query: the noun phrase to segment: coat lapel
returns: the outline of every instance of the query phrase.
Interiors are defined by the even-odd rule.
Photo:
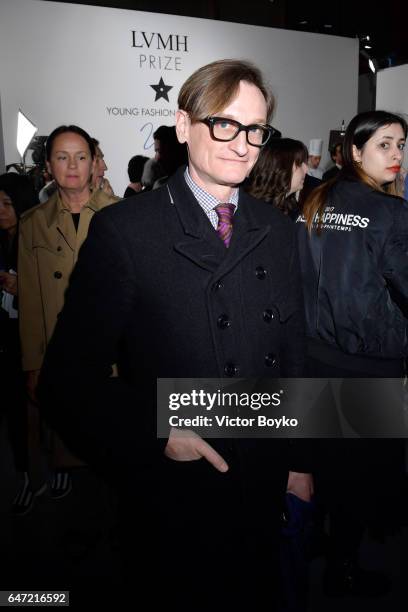
[[[48,228],[55,226],[57,230],[72,251],[74,251],[76,239],[75,230],[70,214],[63,206],[57,190],[44,205],[44,213]]]
[[[234,226],[230,245],[225,256],[216,272],[214,280],[216,280],[228,273],[244,258],[264,240],[271,230],[271,226],[259,222],[251,208],[251,200],[244,191],[240,189],[239,203],[237,212],[234,217]]]
[[[183,238],[174,244],[174,249],[197,265],[211,272],[216,271],[225,255],[225,248],[204,212],[184,180],[184,168],[170,179],[167,186],[170,202],[175,208],[184,233]]]
[[[185,234],[184,238],[174,244],[175,250],[192,261],[197,265],[213,273],[215,279],[227,274],[232,269],[267,236],[271,228],[258,222],[251,208],[250,199],[244,191],[240,190],[238,209],[234,217],[234,227],[230,247],[226,249],[186,183],[183,174],[184,170],[179,172],[170,179],[167,186],[170,203],[175,206],[179,219]]]

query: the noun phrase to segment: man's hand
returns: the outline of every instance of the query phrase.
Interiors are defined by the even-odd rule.
[[[294,472],[290,471],[289,474],[287,486],[287,492],[291,493],[295,495],[304,501],[309,502],[314,494],[314,487],[313,478],[311,474]]]
[[[11,295],[16,296],[17,294],[17,275],[8,273],[4,271],[0,271],[0,285],[3,290]]]
[[[228,465],[225,461],[212,447],[193,431],[189,430],[183,430],[172,428],[170,434],[164,453],[169,458],[176,461],[194,461],[204,458],[218,470],[221,472],[225,472],[229,469]]]

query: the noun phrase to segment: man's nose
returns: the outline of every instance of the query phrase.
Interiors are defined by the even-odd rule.
[[[240,156],[244,156],[247,154],[248,150],[247,133],[242,129],[235,138],[231,142],[230,140],[231,148]]]

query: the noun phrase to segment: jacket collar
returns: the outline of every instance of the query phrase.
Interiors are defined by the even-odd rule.
[[[47,224],[48,227],[59,224],[63,215],[70,212],[68,208],[63,203],[57,190],[43,205],[43,209]],[[106,203],[106,195],[99,190],[95,190],[91,195],[90,199],[83,207],[95,212],[101,209]]]
[[[220,277],[228,272],[239,263],[243,257],[259,244],[270,231],[270,226],[259,221],[251,206],[253,199],[241,189],[239,193],[239,205],[234,217],[234,227],[230,245],[227,250],[184,180],[184,166],[171,178],[166,186],[169,196],[169,201],[175,208],[186,237],[174,245],[175,249],[198,265],[213,272],[216,277]]]

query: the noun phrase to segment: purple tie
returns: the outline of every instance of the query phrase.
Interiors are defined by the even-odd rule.
[[[229,247],[230,242],[232,234],[232,221],[235,209],[235,205],[230,203],[216,205],[214,209],[218,217],[218,221],[217,232],[227,248]]]

